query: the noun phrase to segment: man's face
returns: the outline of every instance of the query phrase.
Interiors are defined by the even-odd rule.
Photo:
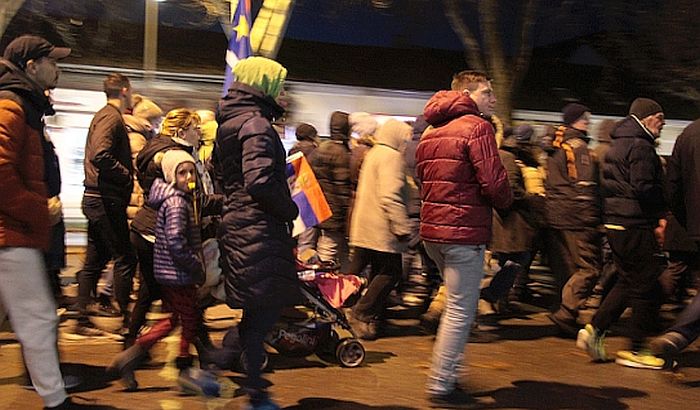
[[[494,114],[495,111],[496,97],[490,82],[479,82],[477,89],[471,92],[465,89],[465,91],[476,103],[480,112],[486,116],[490,116]]]
[[[124,108],[125,110],[129,110],[133,109],[133,100],[132,91],[130,87],[126,88],[122,88],[122,95],[124,103]]]
[[[43,90],[50,90],[56,88],[59,77],[60,70],[57,66],[57,60],[49,57],[43,57],[35,60],[31,60],[27,63],[26,74],[42,87]]]
[[[580,118],[573,123],[571,125],[572,128],[585,132],[587,132],[590,124],[590,116],[591,116],[590,112],[585,112]]]
[[[646,117],[640,121],[649,131],[655,138],[660,138],[660,133],[662,129],[665,124],[665,117],[663,112],[662,112]]]
[[[193,147],[197,148],[200,146],[201,136],[201,127],[199,123],[195,123],[187,127],[178,131],[179,137],[183,139],[189,143]]]

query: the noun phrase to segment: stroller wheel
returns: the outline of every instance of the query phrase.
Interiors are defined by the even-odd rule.
[[[353,368],[359,366],[363,363],[365,356],[365,349],[359,340],[351,338],[340,340],[336,348],[336,358],[343,367]]]
[[[243,351],[240,356],[239,361],[239,365],[242,372],[246,374],[248,373],[247,362],[247,355],[246,351]],[[269,357],[267,353],[268,352],[263,352],[263,360],[261,364],[260,370],[264,372],[269,363]]]

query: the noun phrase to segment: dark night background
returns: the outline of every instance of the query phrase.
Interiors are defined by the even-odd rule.
[[[400,89],[431,91],[448,88],[452,73],[468,68],[463,47],[446,18],[443,2],[438,0],[394,0],[389,9],[377,9],[367,0],[297,0],[277,59],[288,68],[292,80]],[[630,101],[637,96],[650,96],[660,101],[671,118],[690,119],[697,117],[698,107],[682,96],[659,93],[651,85],[653,81],[633,73],[617,59],[617,51],[611,47],[610,32],[615,30],[633,38],[639,32],[650,29],[632,17],[654,12],[666,2],[648,0],[634,1],[617,1],[622,8],[629,6],[637,10],[627,20],[624,13],[611,23],[605,1],[540,1],[533,31],[533,52],[529,67],[514,95],[514,108],[558,111],[566,101],[581,100],[590,106],[595,113],[624,114]],[[89,1],[51,1],[27,0],[0,40],[0,49],[12,38],[30,29],[61,45],[66,29],[74,40],[74,53],[66,63],[137,68],[142,66],[144,0]],[[196,0],[170,0],[160,3],[158,70],[219,75],[223,73],[226,38],[218,21],[210,17]],[[514,0],[501,1],[500,32],[506,56],[516,53],[521,2]],[[467,23],[478,28],[476,12],[465,14]],[[65,29],[62,38],[55,22],[64,22]],[[253,15],[257,13],[262,1],[253,0]],[[476,2],[464,1],[465,8],[474,7]],[[79,19],[80,25],[66,23]]]

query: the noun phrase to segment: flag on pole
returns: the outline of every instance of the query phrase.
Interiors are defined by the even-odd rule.
[[[308,228],[317,225],[330,217],[332,213],[319,184],[307,160],[301,152],[297,152],[287,158],[287,164],[286,173],[288,182],[293,200],[297,205],[299,209],[299,215],[294,222],[292,235],[297,236]]]
[[[231,34],[228,47],[225,58],[226,64],[224,84],[222,92],[222,96],[226,95],[234,79],[232,69],[237,62],[252,55],[252,50],[250,41],[251,11],[250,0],[239,0],[233,10],[234,0],[230,0],[232,9],[231,12],[231,24],[233,28]]]

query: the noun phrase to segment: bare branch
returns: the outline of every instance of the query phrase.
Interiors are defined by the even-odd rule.
[[[468,58],[467,60],[474,69],[485,71],[486,67],[477,38],[464,21],[461,15],[460,0],[444,0],[444,4],[446,9],[446,15],[453,29],[458,36],[468,54]]]

